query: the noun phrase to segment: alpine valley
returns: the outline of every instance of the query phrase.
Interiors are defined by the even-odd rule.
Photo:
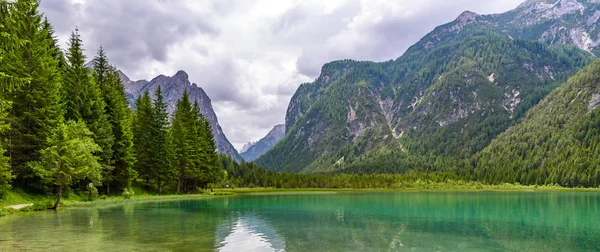
[[[341,60],[325,64],[315,82],[301,84],[290,101],[285,119],[286,135],[273,149],[257,159],[256,163],[272,170],[301,173],[377,173],[446,172],[493,183],[514,182],[530,184],[556,183],[565,186],[581,185],[596,186],[600,183],[598,105],[600,101],[600,62],[592,63],[600,53],[600,0],[529,0],[511,11],[502,14],[482,15],[467,11],[451,22],[437,27],[398,58],[384,62]]]

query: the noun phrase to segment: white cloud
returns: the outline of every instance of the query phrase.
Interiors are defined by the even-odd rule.
[[[321,66],[328,61],[346,58],[381,61],[399,57],[407,48],[438,25],[451,21],[465,9],[483,14],[503,12],[518,6],[521,0],[458,0],[454,1],[436,0],[413,1],[409,0],[388,1],[384,0],[343,1],[339,0],[311,0],[307,1],[287,0],[260,1],[226,0],[179,1],[171,0],[108,0],[104,1],[86,0],[43,0],[41,7],[53,24],[63,45],[71,30],[78,26],[81,31],[87,53],[91,58],[99,46],[103,45],[111,61],[134,79],[150,79],[159,74],[171,74],[180,69],[187,71],[191,81],[204,88],[211,98],[222,128],[230,141],[240,149],[245,142],[258,140],[275,125],[283,122],[290,97],[298,86],[317,77]]]

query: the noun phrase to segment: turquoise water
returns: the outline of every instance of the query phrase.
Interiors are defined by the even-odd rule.
[[[68,209],[19,215],[0,218],[0,250],[111,251],[301,251],[600,251],[600,193],[569,192],[381,192],[377,193],[348,193],[246,196],[208,199],[130,204],[107,208]]]

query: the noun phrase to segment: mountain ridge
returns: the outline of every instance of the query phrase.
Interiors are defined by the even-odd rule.
[[[419,167],[426,170],[437,170],[443,167],[456,167],[457,159],[472,155],[487,146],[494,137],[515,123],[535,104],[580,68],[591,62],[593,56],[565,43],[547,43],[538,37],[532,41],[527,36],[518,36],[518,30],[505,30],[505,27],[532,28],[510,24],[523,9],[518,8],[507,13],[482,16],[467,10],[451,22],[437,27],[395,60],[380,63],[348,60],[334,61],[324,65],[320,75],[314,82],[302,84],[291,99],[286,115],[286,135],[277,146],[257,160],[258,164],[280,171],[303,172],[328,172],[337,171],[360,172],[402,172]]]
[[[217,151],[231,156],[235,160],[239,162],[243,160],[237,151],[229,141],[225,135],[218,121],[217,116],[212,107],[212,103],[210,98],[203,89],[196,84],[189,81],[189,76],[186,71],[181,70],[177,71],[173,76],[167,76],[162,74],[155,77],[149,81],[145,80],[141,80],[133,81],[125,74],[122,71],[118,70],[119,75],[124,82],[125,90],[131,102],[138,96],[147,91],[152,95],[160,85],[163,92],[165,102],[168,104],[167,109],[170,115],[174,111],[178,99],[180,99],[186,88],[191,101],[198,101],[200,105],[201,113],[205,116],[212,126],[213,132],[217,146]]]
[[[245,161],[252,162],[275,146],[285,135],[285,128],[286,128],[284,124],[280,124],[275,126],[268,132],[266,136],[262,138],[258,141],[251,144],[247,146],[245,145],[246,150],[242,149],[240,155],[243,157]]]

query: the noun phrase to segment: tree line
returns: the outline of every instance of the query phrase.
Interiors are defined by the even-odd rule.
[[[117,70],[110,65],[102,47],[92,61],[93,68],[87,68],[82,39],[77,29],[72,32],[68,42],[68,49],[64,51],[59,47],[51,24],[38,10],[39,0],[24,0],[10,1],[0,0],[0,197],[12,187],[19,188],[32,193],[46,193],[55,192],[57,196],[56,208],[64,191],[82,190],[95,191],[99,188],[108,195],[128,189],[136,179],[149,182],[160,194],[165,185],[177,185],[177,192],[187,193],[207,186],[223,177],[210,124],[201,114],[199,104],[190,101],[186,90],[178,103],[172,118],[167,112],[167,106],[159,86],[151,99],[148,91],[136,99],[133,111],[129,106],[123,83]]]

